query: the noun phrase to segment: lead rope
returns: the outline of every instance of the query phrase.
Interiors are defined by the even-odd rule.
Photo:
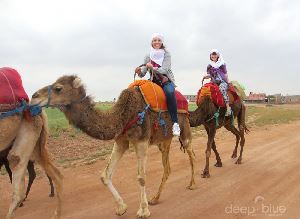
[[[159,124],[163,129],[164,136],[167,136],[167,126],[165,120],[161,118],[161,109],[159,112],[158,118]]]
[[[219,122],[220,110],[220,106],[217,111],[216,111],[212,117],[213,118],[208,119],[207,122],[211,121],[211,120],[215,119],[215,124],[217,128],[219,126]]]

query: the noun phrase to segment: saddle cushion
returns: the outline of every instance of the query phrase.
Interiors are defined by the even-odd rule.
[[[151,109],[156,112],[162,111],[168,111],[167,106],[166,97],[162,88],[158,85],[148,80],[137,80],[131,84],[130,83],[129,88],[138,87],[145,100],[146,104],[149,104]],[[186,99],[179,91],[175,90],[175,97],[176,95],[178,113],[187,113],[188,111],[188,103]]]
[[[21,77],[17,71],[13,69],[8,67],[3,67],[5,68],[0,68],[0,111],[7,111],[15,108],[21,104],[22,100],[24,100],[29,103],[29,99],[23,87]]]
[[[222,93],[221,93],[218,85],[214,83],[208,83],[202,86],[202,88],[198,91],[197,98],[197,105],[199,106],[203,97],[207,97],[211,98],[211,99],[216,106],[220,107],[224,107],[226,106],[225,103]],[[234,86],[231,83],[230,85],[229,83],[228,94],[230,100],[230,104],[232,104],[241,99],[239,97],[235,90]]]

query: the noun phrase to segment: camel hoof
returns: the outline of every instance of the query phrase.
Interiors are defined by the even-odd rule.
[[[202,178],[210,178],[210,175],[208,171],[203,171],[203,173],[201,175]]]
[[[148,208],[140,208],[137,213],[137,217],[140,218],[146,218],[150,216],[150,212]]]
[[[237,153],[233,153],[231,157],[232,159],[237,158]]]
[[[239,159],[234,163],[237,164],[242,164],[242,163],[241,159]]]
[[[186,187],[187,189],[191,190],[195,190],[196,189],[196,185],[194,184],[192,185],[190,185]]]
[[[55,211],[54,216],[53,215],[52,219],[59,219],[60,218],[57,213],[57,211]]]
[[[158,204],[158,198],[155,197],[153,198],[149,201],[148,202],[149,205],[154,205]]]
[[[222,167],[222,162],[218,162],[214,165],[217,167]]]
[[[123,215],[127,210],[127,205],[123,203],[124,204],[119,205],[117,209],[116,210],[116,214],[119,216]]]
[[[54,197],[56,195],[53,194],[49,194],[49,197]]]

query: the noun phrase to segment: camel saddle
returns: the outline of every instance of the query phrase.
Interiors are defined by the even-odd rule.
[[[29,100],[28,96],[26,93],[23,87],[21,77],[18,72],[14,69],[7,67],[2,67],[4,68],[0,68],[0,112],[5,112],[16,108],[20,106],[22,101],[26,101],[28,104]]]
[[[167,106],[166,97],[162,88],[158,85],[148,80],[137,80],[130,84],[128,88],[131,88],[138,87],[147,105],[148,104],[149,104],[151,109],[156,112],[163,112],[168,111]],[[178,113],[187,113],[188,111],[188,103],[186,99],[179,91],[175,90],[175,97],[176,95]]]
[[[218,85],[214,83],[210,82],[202,86],[202,88],[198,91],[197,98],[197,102],[196,102],[198,106],[200,105],[203,99],[203,97],[207,97],[211,98],[211,99],[216,106],[220,107],[224,107],[226,106],[222,93],[221,93]],[[236,91],[234,86],[230,83],[229,82],[228,94],[230,102],[230,105],[234,104],[235,102],[240,101],[240,98]]]

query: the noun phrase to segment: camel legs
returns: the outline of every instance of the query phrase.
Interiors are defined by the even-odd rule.
[[[140,186],[140,206],[138,211],[137,212],[137,217],[141,218],[145,218],[150,216],[150,212],[148,208],[148,202],[146,192],[145,182],[146,180],[146,169],[147,155],[149,143],[147,142],[139,142],[134,144],[137,158],[138,170],[138,174],[137,178]]]
[[[124,153],[129,147],[129,142],[125,140],[116,140],[116,141],[113,148],[110,159],[108,163],[101,176],[101,180],[105,186],[107,186],[114,198],[118,205],[116,210],[116,214],[118,215],[122,215],[126,212],[127,208],[127,206],[124,202],[122,198],[112,183],[112,175],[115,168],[119,160],[120,160]]]
[[[195,158],[195,154],[193,150],[191,142],[192,140],[191,138],[187,138],[189,139],[182,140],[182,142],[187,151],[189,158],[191,169],[191,179],[189,184],[186,188],[192,190],[196,188],[195,177],[195,170],[194,172],[195,164],[194,166]]]
[[[51,190],[50,191],[49,197],[54,197],[55,195],[55,193],[52,179],[51,178],[48,174],[47,176],[50,186]]]
[[[55,186],[56,192],[57,203],[57,207],[53,217],[51,218],[55,219],[59,219],[61,216],[62,197],[63,185],[63,176],[57,167],[56,167],[49,161],[42,160],[42,161],[38,163],[42,166],[46,173],[48,178],[50,177],[52,179]],[[52,188],[51,186],[51,190],[52,192]]]
[[[240,154],[236,162],[234,163],[237,164],[241,164],[242,160],[243,149],[245,144],[245,141],[244,132],[245,134],[244,130],[244,126],[242,125],[240,125],[239,128],[240,131],[239,131],[241,139],[240,144],[241,148],[240,150]]]
[[[236,144],[231,157],[234,158],[238,157],[237,156],[237,151],[240,140],[240,133],[235,127],[228,123],[224,126],[228,131],[232,132],[235,135],[236,139]]]
[[[222,167],[222,162],[219,154],[216,148],[216,144],[214,139],[212,143],[212,148],[214,152],[216,157],[216,161],[217,161],[215,164],[216,167]]]
[[[208,135],[208,139],[206,153],[205,151],[206,157],[206,164],[202,174],[201,173],[202,178],[208,178],[210,177],[209,170],[209,159],[211,154],[211,150],[214,139],[216,133],[216,129],[215,126],[210,126],[212,127],[207,127]]]
[[[12,172],[9,166],[9,163],[7,159],[5,159],[4,165],[7,172],[9,176],[10,180],[11,184],[12,182]]]
[[[173,139],[169,139],[164,142],[160,144],[159,145],[159,150],[161,151],[162,155],[162,160],[164,171],[161,183],[159,187],[159,189],[157,193],[148,203],[152,205],[157,204],[161,194],[163,188],[170,174],[171,170],[169,160],[169,153],[171,141]]]
[[[28,164],[27,168],[28,172],[28,184],[26,192],[26,195],[24,200],[24,202],[27,197],[30,191],[32,184],[36,177],[36,173],[34,169],[34,165],[33,161],[29,161]]]
[[[12,183],[13,189],[12,199],[7,216],[5,217],[8,219],[12,218],[12,215],[17,206],[24,200],[25,196],[25,172],[30,157],[36,144],[37,140],[39,136],[39,131],[29,123],[24,121],[21,125],[20,129],[17,135],[16,139],[10,152],[8,158],[13,175]]]
[[[27,168],[29,177],[28,182],[27,190],[26,191],[26,195],[24,201],[25,201],[28,196],[29,193],[34,180],[35,180],[36,176],[36,173],[34,167],[34,162],[30,160],[29,160]],[[50,185],[50,190],[51,188],[50,192],[49,197],[54,197],[54,189],[53,182],[51,178],[47,173],[47,177]]]
[[[216,148],[216,144],[214,138],[212,144],[211,148],[212,148],[214,152],[216,157],[216,161],[217,161],[215,165],[217,167],[222,167],[222,162],[219,154]],[[205,126],[206,131],[208,136],[209,136],[209,128]]]

